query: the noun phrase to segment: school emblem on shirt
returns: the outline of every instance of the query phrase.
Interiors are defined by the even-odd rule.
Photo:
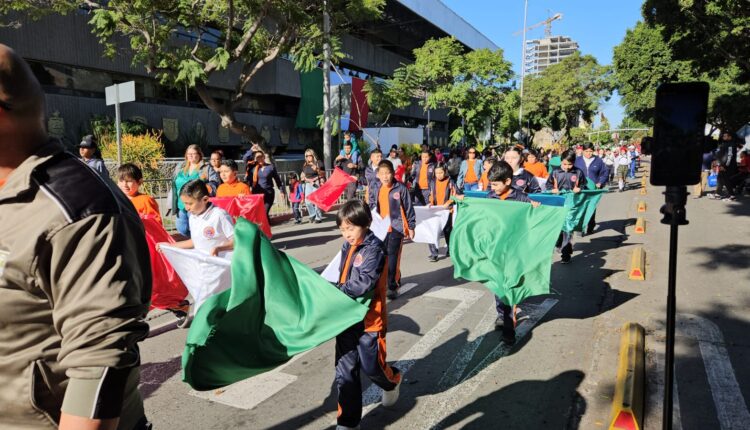
[[[203,233],[204,238],[208,239],[212,239],[214,238],[216,234],[216,230],[212,226],[208,226],[204,228]]]
[[[400,199],[400,194],[399,192],[395,192],[393,195],[393,198],[397,200]]]
[[[363,264],[364,260],[363,256],[360,254],[359,254],[355,257],[353,265],[355,267],[359,267]]]
[[[572,177],[571,175],[571,180],[572,182],[576,182],[578,178],[577,179],[577,175],[573,175]]]
[[[519,186],[524,186],[526,182],[526,181],[522,179],[518,179],[516,182],[516,185]]]

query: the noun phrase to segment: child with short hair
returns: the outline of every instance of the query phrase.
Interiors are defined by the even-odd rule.
[[[534,207],[538,207],[541,203],[533,201],[523,192],[512,186],[513,174],[513,169],[506,161],[498,161],[490,170],[487,175],[490,183],[491,190],[486,198],[494,198],[506,201],[513,201],[529,203]],[[511,345],[515,343],[515,332],[517,307],[507,305],[495,295],[496,308],[498,315],[495,324],[496,329],[502,331],[502,338],[505,343]]]
[[[154,198],[147,194],[140,192],[140,187],[143,182],[143,175],[141,169],[133,163],[126,163],[117,168],[117,184],[119,189],[126,194],[135,207],[136,211],[141,215],[153,215],[161,225],[162,221],[158,204]]]
[[[168,245],[183,249],[195,249],[206,253],[212,256],[217,256],[222,252],[234,250],[234,227],[231,216],[224,210],[213,205],[210,201],[209,191],[204,181],[197,179],[185,184],[180,191],[180,198],[189,214],[189,224],[191,235],[190,239],[170,244],[165,243],[157,244],[157,249],[162,245]]]
[[[302,217],[300,209],[301,204],[304,200],[304,190],[302,185],[297,174],[292,172],[289,176],[290,183],[289,184],[289,198],[292,208],[293,215],[295,220],[295,224],[302,224]]]
[[[631,161],[626,148],[622,147],[619,152],[619,154],[615,157],[614,164],[616,167],[618,182],[618,186],[619,192],[623,192],[626,184],[629,170],[629,166]]]
[[[547,180],[547,189],[553,193],[558,194],[562,191],[571,191],[578,194],[587,182],[586,176],[582,170],[575,166],[576,154],[574,150],[570,149],[564,152],[561,156],[561,167],[554,170]],[[562,257],[561,261],[564,265],[570,263],[573,248],[572,241],[572,232],[568,232],[562,231],[556,245],[561,251]]]
[[[434,178],[430,185],[429,202],[430,206],[441,206],[452,211],[453,200],[450,198],[457,194],[456,185],[448,175],[447,169],[445,163],[439,163],[434,170]],[[449,246],[449,240],[452,229],[452,216],[449,216],[443,231],[447,246]],[[428,244],[430,254],[428,258],[432,263],[438,261],[438,256],[439,248],[433,244]],[[446,257],[449,257],[449,250],[446,250]]]
[[[369,228],[372,221],[371,211],[360,200],[348,200],[337,213],[336,223],[345,241],[341,250],[340,277],[336,287],[353,299],[361,298],[370,299],[369,309],[363,321],[355,324],[336,337],[336,382],[338,393],[338,406],[337,429],[350,429],[359,428],[362,412],[362,389],[360,372],[368,376],[373,383],[383,389],[382,404],[385,407],[393,406],[399,397],[399,389],[402,379],[399,370],[386,364],[386,334],[387,330],[386,293],[387,275],[384,270],[386,257],[383,248],[383,244]]]
[[[488,173],[489,171],[495,163],[496,159],[492,157],[487,157],[483,162],[482,168],[483,172],[481,175],[479,182],[479,191],[489,191],[489,186]]]
[[[218,187],[216,194],[217,198],[241,196],[244,196],[252,194],[250,187],[245,183],[238,180],[237,176],[238,166],[234,160],[228,159],[222,161],[219,170],[222,183]]]
[[[369,205],[372,210],[377,210],[381,217],[390,217],[391,225],[385,239],[386,256],[388,257],[388,298],[393,299],[397,298],[400,285],[400,258],[404,237],[414,238],[416,224],[416,220],[411,198],[407,186],[395,180],[393,164],[386,160],[381,160],[377,168],[377,177],[369,185]]]

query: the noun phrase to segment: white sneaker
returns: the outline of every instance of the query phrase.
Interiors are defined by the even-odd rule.
[[[340,425],[336,425],[336,430],[360,430],[360,426],[353,427],[349,427]]]
[[[383,407],[390,407],[394,405],[397,401],[399,397],[400,386],[403,379],[401,379],[394,389],[389,391],[383,391],[382,399],[381,403]]]

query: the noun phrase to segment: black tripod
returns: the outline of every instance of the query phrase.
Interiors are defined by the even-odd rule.
[[[672,430],[673,411],[674,350],[675,338],[676,303],[676,278],[677,258],[678,226],[689,224],[686,218],[687,186],[667,186],[665,194],[665,204],[660,210],[663,215],[662,224],[670,224],[670,232],[668,280],[667,315],[667,333],[665,363],[664,409],[663,430]]]

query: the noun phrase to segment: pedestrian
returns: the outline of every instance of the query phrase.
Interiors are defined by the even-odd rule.
[[[190,236],[188,214],[181,199],[179,197],[182,187],[187,183],[198,178],[206,182],[213,182],[218,183],[218,175],[214,172],[209,170],[208,164],[204,162],[202,151],[198,145],[192,144],[186,148],[184,156],[185,160],[182,164],[176,168],[172,184],[172,208],[176,208],[176,221],[175,225],[179,233],[186,237]]]
[[[511,147],[504,153],[504,160],[514,169],[513,180],[511,186],[526,194],[539,193],[542,191],[538,181],[536,180],[535,176],[521,167],[524,161],[520,149],[516,147]]]
[[[343,137],[342,149],[339,152],[339,156],[344,156],[352,161],[356,165],[361,165],[362,162],[361,158],[361,154],[356,136],[354,136],[350,131],[345,131]],[[351,148],[347,153],[346,149],[347,144]],[[337,156],[336,160],[340,159]]]
[[[619,192],[623,192],[625,188],[627,181],[627,177],[629,169],[630,161],[630,157],[626,148],[622,147],[619,151],[619,155],[615,159],[615,163],[614,165],[617,171],[618,185]]]
[[[83,137],[78,146],[81,159],[91,168],[105,178],[110,178],[104,162],[99,151],[96,137],[93,135],[88,135]]]
[[[556,169],[560,167],[561,163],[561,159],[559,154],[556,150],[552,150],[550,153],[549,158],[547,165],[548,169],[548,174],[550,174]]]
[[[488,174],[491,189],[487,197],[508,201],[513,201],[529,203],[534,207],[538,207],[539,203],[533,201],[522,191],[512,186],[513,176],[513,169],[506,161],[499,161],[493,165]],[[502,339],[504,343],[511,345],[515,343],[516,339],[515,335],[517,307],[507,305],[495,295],[496,308],[498,315],[495,322],[495,330],[500,330],[502,334]]]
[[[430,185],[429,205],[439,207],[441,206],[453,212],[453,202],[452,197],[458,194],[455,183],[448,177],[445,164],[438,164],[435,168],[435,176]],[[449,257],[449,246],[450,234],[452,230],[452,216],[449,216],[447,222],[442,231],[445,238],[447,248],[445,257]],[[438,261],[439,248],[433,244],[428,244],[430,254],[428,258],[432,263]]]
[[[456,182],[458,178],[460,172],[462,161],[461,157],[457,150],[453,149],[450,153],[450,157],[446,164],[446,167],[448,175],[452,181]]]
[[[248,164],[246,180],[251,189],[254,194],[263,194],[264,200],[264,205],[266,213],[270,218],[270,211],[275,199],[275,194],[274,183],[279,190],[284,200],[286,200],[286,192],[275,166],[267,163],[267,157],[264,152],[259,151],[254,154],[254,162]]]
[[[351,140],[345,140],[343,146],[342,152],[337,157],[335,161],[337,167],[341,169],[347,174],[354,177],[358,177],[359,172],[361,169],[361,161],[359,152],[353,152],[353,148]],[[353,199],[356,193],[357,187],[357,182],[351,182],[346,186],[344,193],[347,200]]]
[[[637,165],[639,154],[634,145],[630,145],[628,148],[630,159],[629,171],[629,175],[631,179],[636,179],[636,173]]]
[[[701,175],[701,179],[699,183],[694,186],[693,193],[693,198],[697,199],[702,197],[707,188],[708,177],[712,168],[714,160],[714,150],[709,150],[703,154],[702,158]],[[712,142],[714,142],[712,138],[707,136],[706,138],[706,143],[713,147]]]
[[[607,148],[604,155],[603,160],[608,171],[608,179],[607,177],[608,184],[612,182],[616,171],[615,164],[615,155],[611,149]]]
[[[211,203],[208,188],[203,180],[197,179],[189,182],[182,187],[180,194],[180,198],[189,214],[189,219],[191,235],[189,239],[172,243],[157,243],[157,250],[164,246],[171,246],[182,249],[195,249],[212,256],[218,256],[222,253],[233,250],[234,246],[234,227],[232,218],[227,212]]]
[[[436,164],[445,162],[445,157],[440,148],[434,146],[433,151],[433,162]]]
[[[118,167],[117,172],[117,183],[118,187],[130,200],[139,215],[155,217],[161,225],[162,221],[158,204],[152,196],[140,192],[140,188],[143,182],[142,170],[135,165],[130,163],[126,163]]]
[[[523,165],[523,168],[534,176],[540,178],[546,179],[548,175],[547,167],[539,161],[538,153],[537,150],[529,149],[526,155],[526,160]]]
[[[388,161],[384,160],[378,164],[377,177],[370,185],[369,205],[372,210],[376,210],[382,218],[390,217],[391,225],[384,241],[388,265],[388,298],[393,299],[398,298],[398,290],[400,286],[401,275],[400,270],[400,257],[404,238],[414,239],[416,220],[414,211],[407,187],[401,182],[395,181],[393,165]]]
[[[490,169],[495,163],[497,160],[492,157],[488,157],[483,160],[482,166],[483,171],[479,181],[479,191],[489,191],[489,186],[488,173]]]
[[[311,149],[307,149],[304,154],[305,160],[302,170],[301,178],[305,181],[304,194],[307,196],[317,190],[325,180],[325,169],[323,163],[317,159],[315,152]],[[306,203],[309,219],[311,223],[318,223],[322,222],[322,211],[314,204],[307,200]]]
[[[222,182],[220,171],[221,166],[224,159],[223,150],[215,150],[210,154],[208,166],[209,172],[209,177],[214,178],[214,181],[210,181],[207,183],[212,196],[216,194],[217,189]]]
[[[563,191],[567,191],[575,193],[579,193],[585,185],[587,180],[583,171],[575,166],[576,160],[576,155],[573,149],[569,149],[562,153],[561,158],[561,167],[555,170],[548,178],[546,188],[556,195]],[[561,262],[564,264],[570,263],[573,249],[572,238],[572,233],[563,231],[559,237],[556,246],[560,250],[562,255]]]
[[[222,161],[219,171],[222,183],[218,187],[216,193],[216,197],[222,198],[239,196],[240,197],[252,194],[250,187],[246,183],[239,181],[237,175],[238,171],[238,167],[235,161],[230,159]]]
[[[367,166],[366,166],[364,174],[366,190],[365,191],[365,201],[369,203],[369,192],[370,186],[377,178],[377,171],[380,161],[382,161],[382,153],[379,148],[375,148],[370,154],[370,160]]]
[[[142,224],[132,205],[112,181],[103,181],[99,175],[65,150],[61,142],[48,136],[46,129],[44,91],[26,62],[9,47],[0,44],[0,143],[0,212],[4,218],[0,230],[0,328],[0,429],[93,429],[116,428],[142,430],[149,428],[138,387],[140,359],[138,343],[148,336],[147,314],[152,284],[148,249]]]
[[[417,205],[424,206],[428,204],[429,200],[429,185],[434,179],[434,169],[435,165],[432,161],[430,152],[423,150],[420,155],[420,159],[413,164],[410,175],[414,188],[414,192]]]
[[[336,337],[335,354],[335,377],[338,401],[337,430],[358,429],[362,415],[362,389],[360,372],[365,374],[372,382],[383,390],[381,406],[392,407],[398,399],[402,378],[399,370],[386,363],[387,312],[386,303],[387,270],[385,266],[386,256],[383,250],[383,244],[369,228],[372,221],[371,211],[360,200],[349,200],[338,210],[336,222],[344,239],[341,254],[340,274],[337,286],[342,292],[353,299],[370,298],[369,309],[364,319],[347,329]]]
[[[730,132],[723,132],[721,138],[721,145],[718,150],[717,159],[718,171],[717,186],[715,194],[715,198],[721,198],[726,201],[731,201],[736,200],[736,191],[730,179],[738,173],[738,165],[737,161],[738,150],[738,146]],[[723,192],[726,188],[726,193]]]
[[[289,176],[289,199],[291,204],[293,215],[295,220],[295,224],[302,224],[302,217],[300,209],[300,205],[304,202],[304,190],[303,186],[298,177],[296,173],[291,173]]]
[[[398,154],[398,148],[396,144],[392,145],[389,151],[388,156],[386,159],[392,163],[394,167],[394,168],[397,172],[399,169],[403,164]]]
[[[467,152],[467,159],[462,161],[456,184],[457,182],[458,189],[465,191],[476,191],[479,187],[479,182],[482,172],[482,166],[481,162],[477,160],[477,151],[475,147],[470,147]]]
[[[593,182],[596,189],[600,189],[607,184],[609,174],[607,168],[602,159],[595,155],[594,145],[591,143],[586,143],[583,147],[583,156],[576,159],[575,166],[584,172],[585,176]],[[594,212],[586,228],[585,234],[592,234],[596,225],[596,212]]]

